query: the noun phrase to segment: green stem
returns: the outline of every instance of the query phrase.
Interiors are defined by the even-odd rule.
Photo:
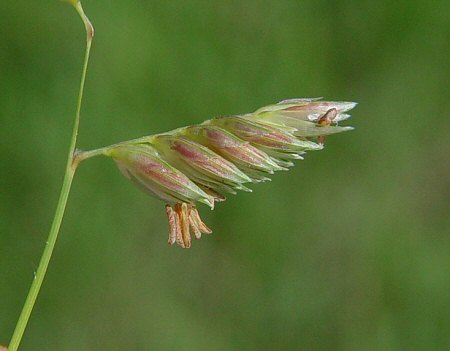
[[[18,348],[37,298],[49,264],[56,242],[63,217],[69,194],[72,182],[78,162],[74,162],[74,157],[78,131],[81,107],[84,87],[91,46],[94,33],[93,27],[89,20],[85,14],[79,1],[71,1],[82,20],[86,29],[87,39],[83,66],[76,111],[75,118],[65,172],[64,178],[57,206],[46,245],[25,302],[14,331],[8,349],[10,351],[16,351]]]

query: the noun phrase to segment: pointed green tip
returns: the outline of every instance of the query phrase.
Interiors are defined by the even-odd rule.
[[[205,198],[202,198],[198,200],[197,201],[206,205],[210,207],[212,211],[214,208],[214,200]]]

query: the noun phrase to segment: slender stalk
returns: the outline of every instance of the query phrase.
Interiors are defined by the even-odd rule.
[[[81,18],[85,26],[87,37],[85,53],[76,111],[74,123],[65,172],[64,178],[57,206],[46,245],[25,302],[14,331],[8,349],[10,351],[16,351],[18,348],[37,298],[49,264],[55,245],[63,217],[69,194],[72,182],[78,162],[74,162],[74,157],[78,131],[81,107],[84,87],[91,46],[94,33],[94,28],[85,14],[79,1],[70,1],[74,6]]]
[[[96,149],[86,151],[77,149],[74,155],[73,164],[75,167],[82,161],[88,159],[92,157],[103,155],[108,155],[108,151],[109,151],[115,147],[120,146],[126,144],[128,145],[134,143],[143,143],[150,142],[154,139],[154,135],[150,136],[146,136],[122,142],[116,143],[111,145]]]

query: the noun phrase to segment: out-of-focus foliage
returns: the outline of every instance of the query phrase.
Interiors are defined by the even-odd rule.
[[[167,246],[167,224],[162,203],[138,191],[122,178],[109,159],[93,159],[79,166],[57,247],[22,344],[22,350],[297,350],[445,350],[450,346],[450,244],[450,123],[449,68],[450,3],[446,1],[250,1],[84,1],[84,7],[96,28],[80,130],[79,147],[89,149],[198,122],[222,114],[243,113],[285,98],[303,96],[360,102],[351,121],[356,131],[329,137],[324,152],[310,153],[289,172],[276,174],[272,182],[256,186],[252,194],[242,193],[217,206],[213,212],[202,209],[206,222],[214,228],[214,234],[200,241],[188,251]],[[0,344],[8,343],[43,249],[61,183],[75,106],[84,45],[83,27],[72,7],[55,0],[42,2],[19,0],[0,3]]]

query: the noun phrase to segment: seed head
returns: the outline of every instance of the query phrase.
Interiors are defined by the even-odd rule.
[[[184,248],[191,247],[191,231],[197,239],[212,232],[201,219],[195,205],[197,201],[213,208],[215,203],[226,200],[223,193],[227,192],[235,194],[237,190],[252,191],[243,184],[270,180],[267,176],[293,165],[293,160],[302,159],[306,151],[320,150],[324,147],[325,135],[351,130],[351,127],[339,127],[336,123],[351,117],[346,113],[357,104],[352,102],[330,102],[317,99],[289,99],[259,109],[253,113],[214,118],[203,123],[174,130],[167,133],[159,134],[117,144],[105,149],[105,155],[113,157],[123,174],[146,192],[166,202],[166,211],[169,223],[169,245],[175,243]]]

